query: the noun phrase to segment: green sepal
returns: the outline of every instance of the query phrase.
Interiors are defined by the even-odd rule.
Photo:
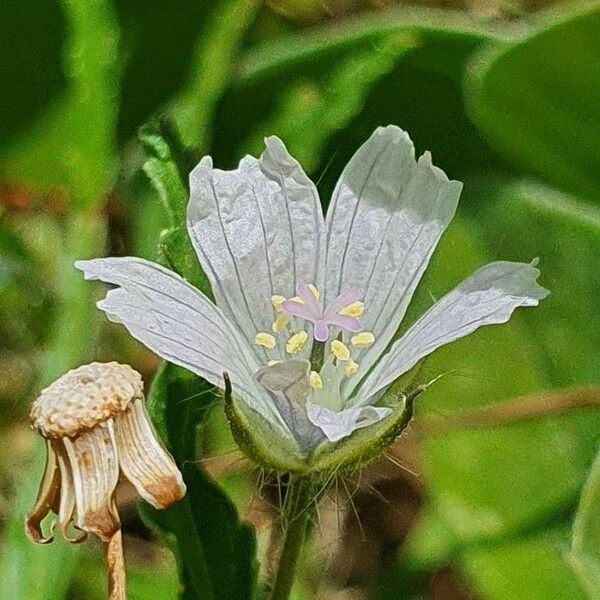
[[[257,412],[249,408],[244,402],[237,399],[232,393],[230,380],[228,375],[224,373],[225,385],[224,397],[225,411],[233,437],[242,452],[254,462],[264,467],[281,472],[305,472],[306,458],[289,433],[289,438],[284,437],[268,421]]]
[[[258,412],[254,411],[232,394],[229,378],[225,373],[225,410],[234,439],[244,454],[254,462],[266,468],[281,472],[287,472],[320,477],[336,472],[350,472],[363,468],[380,457],[409,424],[412,418],[414,399],[426,389],[426,385],[415,385],[414,380],[422,365],[418,365],[393,384],[376,405],[393,409],[393,413],[378,423],[359,430],[337,443],[324,442],[310,455],[303,454],[299,447],[291,437],[285,438],[265,419]]]
[[[309,468],[309,472],[326,474],[330,472],[343,472],[360,470],[372,462],[377,460],[398,437],[412,420],[414,399],[425,390],[424,386],[419,386],[407,393],[389,390],[378,405],[392,408],[392,414],[373,425],[356,431],[346,438],[334,444],[328,442],[319,447],[311,459]]]

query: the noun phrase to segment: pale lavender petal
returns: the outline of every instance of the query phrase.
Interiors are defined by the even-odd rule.
[[[360,287],[364,289],[365,310],[362,320],[364,328],[374,333],[376,341],[372,346],[361,350],[355,358],[361,366],[358,375],[346,381],[346,389],[349,394],[387,348],[397,330],[416,287],[444,230],[454,214],[462,185],[456,181],[449,181],[443,172],[432,164],[430,154],[426,153],[416,161],[413,145],[408,135],[398,127],[390,126],[377,129],[346,166],[335,189],[327,216],[326,302],[344,289]]]
[[[323,432],[330,442],[337,442],[353,433],[355,430],[373,425],[389,415],[392,411],[390,408],[369,406],[352,408],[339,411],[333,411],[325,407],[309,402],[307,404],[307,412],[309,420]]]
[[[340,294],[328,303],[324,312],[324,316],[327,318],[337,313],[350,304],[359,300],[361,300],[362,296],[361,292],[357,289],[346,289]]]
[[[314,337],[316,341],[323,342],[327,340],[329,336],[329,331],[327,322],[321,319],[315,322],[314,329]]]
[[[361,331],[363,328],[359,319],[345,315],[336,314],[332,316],[327,318],[327,322],[329,325],[333,325],[337,326],[346,331],[355,332]]]
[[[313,315],[313,319],[317,319],[322,317],[322,311],[319,303],[312,292],[309,286],[305,283],[298,283],[296,287],[296,292],[298,296],[302,299],[307,307]]]
[[[420,360],[438,348],[471,333],[482,326],[507,322],[516,307],[525,306],[536,306],[549,292],[537,284],[539,270],[530,264],[501,261],[485,265],[438,301],[407,331],[405,335],[393,344],[388,352],[369,374],[361,387],[357,402],[364,403],[375,397],[401,375],[413,367]]]
[[[320,315],[315,316],[313,310],[312,312],[308,306],[292,300],[285,300],[281,305],[282,310],[288,315],[298,317],[312,322],[316,320]]]

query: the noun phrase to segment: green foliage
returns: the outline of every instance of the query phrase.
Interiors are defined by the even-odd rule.
[[[177,133],[170,121],[163,119],[145,127],[140,132],[140,139],[144,146],[147,157],[143,167],[166,210],[169,218],[169,227],[161,233],[158,250],[161,262],[178,273],[199,289],[210,295],[210,287],[206,278],[199,267],[196,255],[187,232],[187,221],[186,212],[189,192],[188,181],[188,174],[191,169],[191,162],[182,146]]]
[[[600,505],[600,453],[596,458],[582,493],[573,528],[571,553],[570,555],[571,563],[582,585],[592,600],[600,599],[600,513],[598,509]]]
[[[466,551],[464,558],[465,569],[477,590],[490,600],[514,600],[515,598],[533,600],[586,600],[586,595],[580,587],[564,561],[566,538],[560,531],[552,531],[539,535],[531,535],[489,548],[481,547]]]
[[[567,16],[514,44],[503,45],[486,52],[475,61],[471,78],[468,84],[468,101],[473,118],[488,138],[516,165],[568,190],[592,199],[596,199],[600,182],[600,155],[597,141],[600,136],[600,70],[591,67],[590,60],[600,53],[600,7],[594,2],[586,9]]]
[[[165,363],[156,375],[148,400],[148,406],[151,417],[182,471],[188,490],[184,499],[166,510],[159,512],[144,506],[144,512],[150,522],[165,535],[174,537],[174,551],[178,559],[181,581],[184,587],[182,598],[186,600],[227,600],[234,598],[249,600],[253,597],[256,580],[255,538],[252,528],[239,520],[234,506],[220,487],[204,474],[196,463],[195,446],[196,429],[205,419],[215,397],[212,388],[188,372]]]
[[[0,351],[25,350],[39,380],[46,381],[96,353],[104,357],[107,338],[111,359],[121,360],[124,333],[113,328],[96,336],[92,286],[71,269],[73,259],[101,255],[107,229],[111,253],[150,253],[148,239],[118,241],[113,225],[149,237],[163,221],[142,181],[141,164],[163,204],[167,227],[160,237],[159,260],[209,295],[210,290],[188,239],[185,222],[189,172],[201,153],[211,153],[219,169],[234,166],[244,152],[260,152],[262,135],[278,134],[318,181],[323,198],[327,198],[345,162],[378,124],[396,123],[410,132],[418,151],[432,150],[435,163],[466,184],[459,215],[442,242],[409,312],[408,322],[482,263],[499,258],[526,261],[539,256],[543,284],[553,292],[537,309],[521,311],[509,324],[486,329],[439,352],[424,364],[421,381],[446,373],[415,404],[415,421],[432,412],[452,419],[456,409],[487,405],[533,392],[599,384],[600,213],[595,202],[599,190],[600,78],[593,59],[599,54],[600,13],[597,2],[578,4],[510,25],[483,25],[464,15],[429,9],[380,10],[306,30],[283,22],[257,0],[223,0],[207,5],[177,0],[160,7],[127,0],[44,1],[3,5],[0,16],[8,34],[0,40],[1,180],[34,193],[33,210],[0,222]],[[579,600],[600,590],[598,511],[599,458],[583,486],[600,443],[598,414],[580,413],[480,430],[456,431],[422,441],[425,509],[404,550],[409,559],[388,570],[380,598],[425,597],[425,573],[453,563],[482,599]],[[229,495],[195,464],[207,445],[206,426],[219,448],[228,441],[206,419],[216,395],[204,382],[171,365],[161,365],[149,397],[152,418],[183,471],[189,495],[164,513],[143,507],[143,514],[174,550],[185,599],[252,599],[257,571],[254,534],[240,519]],[[103,597],[104,579],[99,560],[77,571],[78,553],[58,539],[51,547],[35,548],[22,535],[22,516],[32,502],[42,466],[37,453],[23,473],[3,535],[0,597],[32,600]],[[174,597],[171,564],[154,579],[130,563],[130,597]],[[136,130],[151,117],[140,133],[144,158],[127,146]],[[566,532],[583,485],[570,554]],[[39,208],[58,191],[58,215]],[[125,356],[147,367],[148,359],[137,350]],[[116,183],[116,191],[105,208],[104,199]]]
[[[63,68],[67,84],[66,89],[56,100],[43,119],[22,139],[11,147],[0,171],[5,178],[17,181],[25,181],[33,188],[44,191],[56,187],[65,189],[75,209],[88,209],[95,206],[107,190],[115,169],[114,141],[116,120],[115,98],[118,90],[117,47],[119,34],[111,3],[107,0],[80,3],[74,0],[62,0],[62,6],[67,23],[68,39],[64,47]]]
[[[0,39],[0,80],[2,84],[2,93],[0,97],[0,113],[2,117],[0,124],[0,146],[4,147],[15,136],[27,130],[33,120],[39,116],[65,84],[65,77],[60,64],[61,49],[66,37],[64,17],[56,0],[39,0],[35,3],[19,2],[5,3],[1,10],[2,32]]]

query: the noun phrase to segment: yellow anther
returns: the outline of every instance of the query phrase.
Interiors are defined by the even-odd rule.
[[[281,312],[277,317],[275,321],[272,326],[272,331],[275,333],[280,333],[286,326],[290,319],[289,315],[283,312]]]
[[[271,302],[273,306],[277,311],[282,311],[282,306],[281,308],[282,303],[286,301],[286,299],[284,296],[275,294],[271,296]]]
[[[335,358],[341,361],[347,361],[350,357],[350,351],[348,347],[344,343],[339,340],[334,340],[331,344],[331,351]]]
[[[308,339],[308,335],[305,331],[301,331],[291,336],[286,343],[286,349],[287,353],[292,354],[296,354],[301,351],[302,348]]]
[[[319,373],[315,371],[311,371],[310,374],[309,378],[309,382],[310,386],[314,389],[322,389],[323,387],[323,382],[321,377]]]
[[[320,299],[320,293],[318,289],[315,285],[311,284],[308,284],[308,287],[317,301],[318,300]]]
[[[304,305],[305,303],[305,302],[302,298],[298,296],[295,296],[291,298],[290,297],[290,301],[300,304]]]
[[[276,340],[274,336],[268,333],[264,332],[260,332],[256,334],[254,341],[256,345],[264,347],[268,349],[274,348],[276,344]]]
[[[354,317],[358,317],[362,315],[364,311],[364,303],[361,301],[355,301],[342,309],[338,314]]]
[[[354,375],[358,370],[359,366],[355,361],[351,360],[347,366],[346,367],[344,372],[345,374],[348,378]]]
[[[278,360],[269,360],[267,363],[268,366],[273,366],[280,363],[282,361]]]
[[[372,332],[364,331],[352,336],[351,341],[352,345],[357,348],[365,348],[370,346],[375,342],[375,337]]]

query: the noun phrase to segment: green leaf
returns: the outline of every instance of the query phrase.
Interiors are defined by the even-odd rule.
[[[210,137],[211,120],[215,106],[230,75],[233,59],[237,52],[241,40],[259,5],[258,0],[236,0],[217,3],[206,27],[204,35],[200,36],[189,73],[188,80],[183,89],[174,102],[172,112],[186,146],[206,148]]]
[[[221,6],[231,4],[224,0],[210,2],[191,2],[187,0],[172,0],[153,5],[133,0],[116,0],[115,4],[119,14],[123,40],[123,67],[121,93],[118,122],[118,133],[119,145],[123,145],[134,136],[141,125],[172,100],[185,83],[188,72],[195,59],[195,50],[198,40],[210,35],[210,21]]]
[[[573,502],[588,464],[586,440],[580,440],[573,422],[578,416],[564,420],[550,419],[476,431],[456,431],[442,437],[425,440],[425,458],[428,491],[436,509],[462,544],[505,536],[553,518]],[[457,342],[437,350],[425,363],[423,376],[447,373],[424,394],[416,405],[417,421],[420,410],[433,411],[451,419],[456,410],[494,402],[543,389],[549,380],[535,338],[528,334],[523,313],[539,310],[535,307],[518,311],[507,324],[483,328]],[[474,239],[475,226],[464,218],[454,221],[436,252],[411,310],[413,316],[489,259]]]
[[[462,559],[462,563],[476,591],[488,600],[513,600],[517,599],[538,600],[585,600],[586,596],[564,560],[566,537],[561,531],[555,531],[507,541],[496,546],[475,548],[466,551]]]
[[[253,133],[247,143],[250,149],[260,147],[262,138],[273,132],[284,139],[294,157],[309,171],[315,171],[323,146],[332,134],[341,130],[362,111],[367,96],[372,86],[391,71],[404,54],[421,44],[418,37],[407,32],[381,36],[376,48],[360,48],[355,51],[350,51],[319,81],[297,81],[286,89],[270,119],[260,125],[259,131]]]
[[[212,295],[208,281],[201,269],[187,232],[186,221],[186,213],[189,196],[188,175],[193,165],[193,160],[183,148],[176,130],[170,121],[164,118],[141,128],[139,136],[146,153],[146,160],[143,167],[164,206],[167,211],[170,223],[170,227],[162,232],[159,244],[160,262],[178,273],[210,297]]]
[[[215,115],[215,129],[219,132],[210,151],[218,165],[231,166],[233,157],[260,150],[260,136],[267,133],[281,135],[295,154],[308,161],[311,173],[319,178],[326,197],[335,184],[335,178],[354,151],[378,125],[395,123],[409,131],[419,150],[435,149],[436,163],[458,175],[486,165],[498,165],[498,160],[466,116],[462,100],[462,80],[465,66],[475,50],[496,35],[455,14],[402,9],[386,12],[375,18],[343,23],[332,32],[330,27],[319,29],[306,36],[290,36],[250,52],[242,59],[239,71],[224,94]]]
[[[520,169],[525,169],[569,191],[595,199],[600,185],[600,151],[598,145],[600,134],[600,73],[592,58],[600,55],[600,6],[594,2],[586,9],[574,12],[539,29],[536,33],[516,43],[499,45],[478,57],[471,67],[471,75],[467,81],[467,99],[473,119],[493,144]]]
[[[155,378],[148,399],[148,405],[151,417],[182,471],[188,490],[184,499],[166,510],[159,512],[144,505],[144,514],[164,534],[175,539],[174,550],[179,564],[181,581],[184,588],[182,598],[189,600],[252,600],[255,590],[257,569],[254,532],[248,524],[240,522],[235,507],[220,487],[203,473],[196,464],[195,446],[196,428],[204,420],[215,397],[213,389],[207,384],[188,372],[164,362]]]
[[[466,186],[467,199],[481,232],[484,243],[492,254],[511,260],[527,261],[539,256],[544,285],[552,292],[537,308],[522,314],[531,338],[535,340],[539,352],[538,357],[547,374],[551,387],[560,388],[568,386],[594,384],[600,379],[600,365],[596,359],[596,340],[600,338],[600,324],[596,318],[600,288],[600,271],[596,268],[600,249],[600,209],[548,186],[536,182],[510,179],[498,179]],[[596,448],[593,444],[590,452],[595,453]]]
[[[4,2],[0,7],[0,18],[3,33],[0,37],[0,81],[2,81],[2,93],[0,97],[0,145],[5,146],[7,141],[26,130],[40,115],[48,104],[64,88],[65,80],[60,64],[60,56],[65,37],[65,24],[59,3],[54,0],[38,0],[34,3],[20,2]]]
[[[600,599],[600,453],[598,453],[581,496],[573,527],[570,561],[581,584],[588,593],[592,600]]]
[[[67,24],[68,40],[64,48],[63,67],[68,86],[32,130],[9,149],[0,163],[0,172],[7,181],[24,181],[37,190],[45,191],[54,187],[65,188],[74,206],[82,210],[97,205],[107,191],[113,177],[115,152],[114,145],[118,90],[117,51],[119,34],[111,4],[108,0],[98,0],[83,3],[75,0],[61,0]]]
[[[461,12],[404,6],[380,11],[371,15],[363,15],[359,18],[337,23],[335,28],[328,26],[317,28],[302,36],[294,34],[284,36],[248,52],[239,67],[239,78],[247,83],[257,80],[261,81],[277,77],[290,68],[300,70],[320,62],[333,63],[348,50],[352,51],[363,45],[376,45],[383,37],[408,31],[418,34],[470,40],[507,39],[509,32],[498,26],[491,28]]]

